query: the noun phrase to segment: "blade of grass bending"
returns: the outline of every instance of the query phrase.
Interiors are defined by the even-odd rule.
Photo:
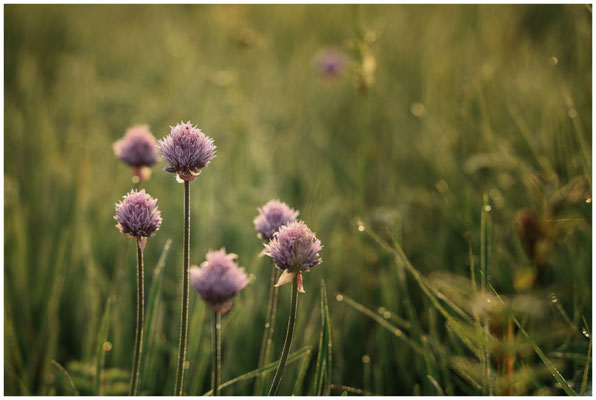
[[[232,385],[237,382],[246,380],[254,378],[262,374],[265,374],[274,371],[279,363],[280,360],[278,360],[268,364],[262,368],[256,369],[233,379],[224,383],[219,386],[220,390]],[[305,356],[310,354],[312,350],[312,346],[309,345],[289,355],[287,362],[289,364],[300,359]],[[212,389],[202,395],[204,396],[208,396],[212,395]]]
[[[402,340],[416,352],[423,353],[422,349],[400,329],[393,325],[388,322],[373,311],[362,305],[345,295],[337,292],[338,297],[342,299],[338,301],[344,301],[353,308],[369,317],[389,331]]]
[[[172,240],[171,239],[167,239],[155,268],[153,274],[146,311],[145,335],[146,339],[143,345],[143,353],[147,355],[142,361],[139,380],[142,387],[144,366],[148,361],[149,358],[147,350],[151,345],[153,336],[155,315],[159,301],[159,294],[161,290],[162,274]]]
[[[522,334],[526,338],[537,354],[560,385],[567,395],[572,396],[577,396],[577,393],[570,387],[565,379],[559,372],[555,367],[550,360],[542,351],[539,347],[530,337],[521,324],[516,318],[512,316],[514,322]],[[493,286],[492,286],[489,281],[488,285],[495,295],[500,302],[504,304],[502,299]]]
[[[315,373],[314,388],[314,393],[317,397],[323,394],[323,382],[326,377],[328,383],[330,379],[331,361],[331,336],[329,318],[328,305],[324,280],[321,280],[321,324],[322,324],[319,344],[319,348]]]
[[[342,385],[337,385],[331,384],[329,389],[334,390],[343,391],[341,395],[346,397],[348,392],[364,396],[376,396],[376,395],[370,392],[360,389],[348,386]]]
[[[104,311],[101,321],[99,334],[97,340],[97,354],[96,369],[94,385],[96,395],[101,396],[102,394],[102,372],[104,364],[105,358],[105,352],[103,348],[104,343],[107,341],[109,326],[109,320],[110,310],[113,299],[111,294],[106,301],[106,305]]]
[[[460,322],[450,314],[441,304],[436,290],[426,282],[425,278],[413,267],[400,245],[394,241],[395,249],[381,239],[376,233],[369,228],[359,219],[359,230],[365,232],[383,248],[396,256],[396,262],[397,266],[403,265],[413,277],[423,291],[430,300],[433,305],[449,323],[452,330],[465,345],[475,354],[479,354],[479,350],[471,343],[464,333]],[[468,322],[473,323],[472,319],[467,317]]]
[[[274,286],[279,278],[279,268],[272,268],[271,275],[271,279],[268,304],[266,317],[265,330],[262,341],[258,367],[261,367],[269,361],[273,334],[275,325],[275,321],[277,306],[277,300],[279,292],[279,287]],[[254,391],[254,395],[262,395],[264,388],[264,377],[259,377],[256,381]]]
[[[460,322],[452,316],[441,304],[436,293],[437,291],[430,286],[422,275],[414,268],[398,243],[394,241],[395,248],[393,248],[386,243],[374,232],[364,225],[363,221],[358,221],[364,231],[383,248],[395,255],[396,264],[398,268],[403,264],[429,299],[433,305],[447,321],[453,331],[474,354],[478,354],[479,350],[470,342],[463,332]]]
[[[75,396],[79,396],[79,393],[74,384],[70,375],[66,369],[56,361],[52,359],[51,364],[52,366],[66,378],[66,380],[69,384],[72,391],[72,395]]]
[[[323,280],[322,285],[322,292],[324,295],[325,304],[323,309],[325,314],[327,335],[328,346],[327,347],[326,375],[327,387],[324,394],[326,395],[330,395],[331,368],[332,368],[332,339],[331,324],[325,284]]]
[[[361,221],[359,221],[363,231],[365,232],[382,247],[389,252],[394,254],[396,257],[396,262],[402,263],[414,278],[420,287],[440,313],[448,320],[452,320],[459,324],[439,302],[439,295],[438,291],[428,284],[423,276],[414,268],[398,243],[394,241],[395,248],[392,247],[384,241]],[[467,320],[471,321],[470,317],[466,315],[465,317],[462,315]],[[444,299],[446,297],[441,294]],[[456,309],[455,311],[459,313]]]
[[[439,396],[445,396],[445,394],[444,392],[437,381],[430,375],[426,375],[429,380],[437,390]]]
[[[586,332],[588,332],[589,336],[589,346],[587,358],[582,381],[580,392],[580,396],[584,396],[586,390],[589,370],[590,368],[591,355],[592,341],[592,335],[590,331],[587,323],[584,317],[582,316],[583,321],[584,321]]]
[[[293,388],[292,395],[299,395],[299,391],[301,390],[308,367],[310,363],[312,353],[308,352],[304,357],[301,366],[299,370],[298,375]]]

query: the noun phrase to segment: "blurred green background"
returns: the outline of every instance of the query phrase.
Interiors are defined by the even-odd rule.
[[[317,359],[321,332],[321,279],[327,283],[333,359],[322,393],[402,395],[471,394],[564,394],[564,389],[551,373],[555,366],[571,389],[580,394],[590,343],[592,303],[591,240],[592,12],[585,5],[345,6],[312,5],[164,6],[5,5],[4,144],[4,394],[52,395],[77,393],[86,394],[127,394],[134,340],[135,310],[135,244],[115,229],[114,204],[132,188],[130,169],[114,157],[112,145],[133,124],[146,123],[159,139],[177,122],[190,120],[216,141],[218,156],[191,186],[191,263],[200,264],[207,250],[226,246],[254,278],[223,319],[223,382],[258,368],[272,260],[257,257],[262,248],[251,224],[259,206],[276,197],[296,208],[324,244],[323,263],[305,276],[306,294],[300,296],[294,351],[311,345],[311,353],[288,366],[279,394],[316,394]],[[173,239],[159,283],[158,299],[143,361],[141,394],[172,394],[178,338],[182,256],[183,190],[161,162],[141,186],[158,199],[164,224],[145,250],[147,292],[155,281],[153,271],[167,239]],[[210,315],[193,291],[191,298],[190,345],[184,392],[197,396],[210,390]],[[329,47],[343,52],[349,64],[344,74],[323,77],[316,67],[318,54]],[[290,288],[281,288],[271,361],[279,358],[286,328]],[[493,287],[505,301],[477,306],[483,266]],[[254,378],[224,388],[223,394],[255,394]],[[399,244],[423,279],[418,279],[388,247]],[[491,380],[479,375],[485,351],[491,355]],[[477,321],[490,321],[489,341]],[[528,335],[511,323],[515,316]],[[582,386],[591,393],[591,378]]]

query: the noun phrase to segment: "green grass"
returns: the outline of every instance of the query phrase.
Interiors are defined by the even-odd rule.
[[[6,395],[126,395],[132,363],[135,322],[135,244],[115,229],[114,204],[132,188],[130,170],[114,157],[111,145],[133,124],[147,123],[157,138],[165,136],[173,123],[190,120],[216,141],[218,155],[191,186],[191,264],[201,263],[207,250],[225,246],[254,279],[222,320],[222,395],[251,395],[259,374],[268,388],[276,363],[257,369],[273,262],[258,256],[263,247],[251,224],[258,207],[275,197],[295,207],[323,244],[323,263],[305,275],[291,355],[279,394],[384,395],[479,395],[484,393],[530,395],[591,394],[592,273],[591,269],[592,9],[583,5],[271,6],[152,6],[6,5],[5,10],[4,238],[4,389]],[[147,395],[172,394],[176,370],[182,270],[182,188],[160,163],[143,187],[158,200],[164,223],[145,248],[147,332],[139,393]],[[211,321],[204,303],[192,291],[189,316],[189,343],[184,393],[201,396],[211,390]],[[312,63],[318,51],[327,47],[340,48],[350,58],[350,71],[334,81],[321,79]],[[290,287],[281,287],[270,360],[280,358],[289,309]],[[520,229],[521,215],[532,215],[541,229],[532,248],[531,228]],[[511,337],[506,329],[510,321],[515,324]]]

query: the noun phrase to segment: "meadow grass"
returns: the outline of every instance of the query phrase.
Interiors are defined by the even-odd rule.
[[[127,394],[132,363],[135,327],[135,247],[114,228],[114,204],[132,187],[130,169],[115,158],[111,145],[132,125],[145,122],[159,139],[177,122],[191,120],[216,142],[218,155],[191,187],[191,264],[198,264],[207,250],[226,247],[253,278],[223,320],[221,395],[252,395],[258,376],[268,388],[278,361],[258,367],[273,263],[258,256],[264,247],[252,224],[257,208],[276,197],[296,208],[323,244],[323,263],[304,276],[305,295],[300,295],[296,329],[279,394],[386,395],[591,394],[591,150],[592,140],[591,9],[582,5],[356,6],[295,5],[227,6],[5,5],[4,208],[4,390],[7,395]],[[158,199],[164,223],[145,251],[146,327],[139,395],[170,395],[174,391],[179,333],[183,237],[181,187],[161,164],[155,165],[151,179],[139,185]],[[205,304],[192,292],[189,305],[189,335],[183,391],[190,395],[206,394],[211,388],[211,318]],[[318,51],[328,47],[340,48],[350,58],[349,72],[335,79],[320,78],[313,64]],[[270,361],[279,359],[289,312],[290,284],[280,288]],[[536,219],[539,231],[522,223]]]

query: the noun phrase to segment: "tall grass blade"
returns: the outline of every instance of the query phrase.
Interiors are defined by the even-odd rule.
[[[393,325],[388,322],[373,311],[355,301],[344,294],[339,293],[337,294],[339,301],[344,301],[353,308],[369,317],[400,339],[415,351],[422,354],[423,350],[411,339],[400,329]]]
[[[523,335],[528,341],[536,353],[560,385],[567,395],[572,396],[577,396],[577,394],[569,385],[565,379],[556,368],[549,359],[540,348],[530,337],[521,324],[516,318],[512,316],[514,322],[520,331]],[[490,283],[488,285],[495,295],[500,302],[504,303],[502,299],[498,293]]]
[[[238,382],[248,380],[256,377],[262,374],[267,374],[275,370],[279,364],[280,360],[272,362],[261,368],[256,369],[219,385],[220,390],[232,385]],[[305,356],[309,355],[312,350],[312,346],[309,345],[304,347],[300,350],[293,353],[288,356],[287,363],[288,364],[298,360]],[[202,396],[211,396],[213,392],[211,389]]]
[[[399,243],[394,242],[395,249],[384,241],[373,231],[361,221],[359,221],[359,230],[364,231],[383,248],[396,256],[396,264],[405,266],[408,271],[428,298],[430,299],[432,304],[449,323],[454,332],[471,351],[477,354],[479,351],[468,339],[464,333],[461,323],[449,313],[445,307],[440,303],[437,290],[427,283],[426,279],[414,268],[405,254]],[[472,320],[468,317],[471,323]]]
[[[321,333],[319,343],[319,350],[317,358],[317,362],[315,372],[314,389],[314,393],[317,397],[323,394],[323,383],[326,377],[327,382],[330,382],[331,358],[331,338],[330,325],[325,283],[323,279],[321,282]]]
[[[445,393],[438,383],[435,378],[434,379],[431,375],[427,375],[427,377],[428,379],[437,390],[439,396],[445,396]]]
[[[297,376],[292,393],[293,396],[300,395],[302,387],[311,358],[312,354],[311,352],[308,352],[303,359]]]
[[[75,385],[70,375],[66,369],[56,361],[52,359],[51,364],[58,372],[62,374],[68,383],[72,391],[72,395],[75,396],[79,396],[79,393],[75,386]]]
[[[103,315],[101,320],[99,333],[97,337],[97,344],[96,363],[94,387],[95,394],[99,396],[103,396],[102,385],[102,372],[104,365],[105,358],[104,343],[108,340],[109,320],[111,305],[113,301],[113,297],[110,295],[106,301]]]
[[[592,335],[589,329],[585,319],[584,320],[585,328],[589,335],[589,346],[586,363],[583,375],[581,387],[580,392],[580,396],[584,396],[586,390],[589,371],[590,367],[591,357],[592,339]]]
[[[348,386],[344,385],[337,385],[331,384],[330,387],[331,390],[335,390],[342,391],[341,397],[342,396],[347,396],[349,391],[349,393],[351,393],[364,396],[374,396],[376,395],[372,393],[361,389]]]

